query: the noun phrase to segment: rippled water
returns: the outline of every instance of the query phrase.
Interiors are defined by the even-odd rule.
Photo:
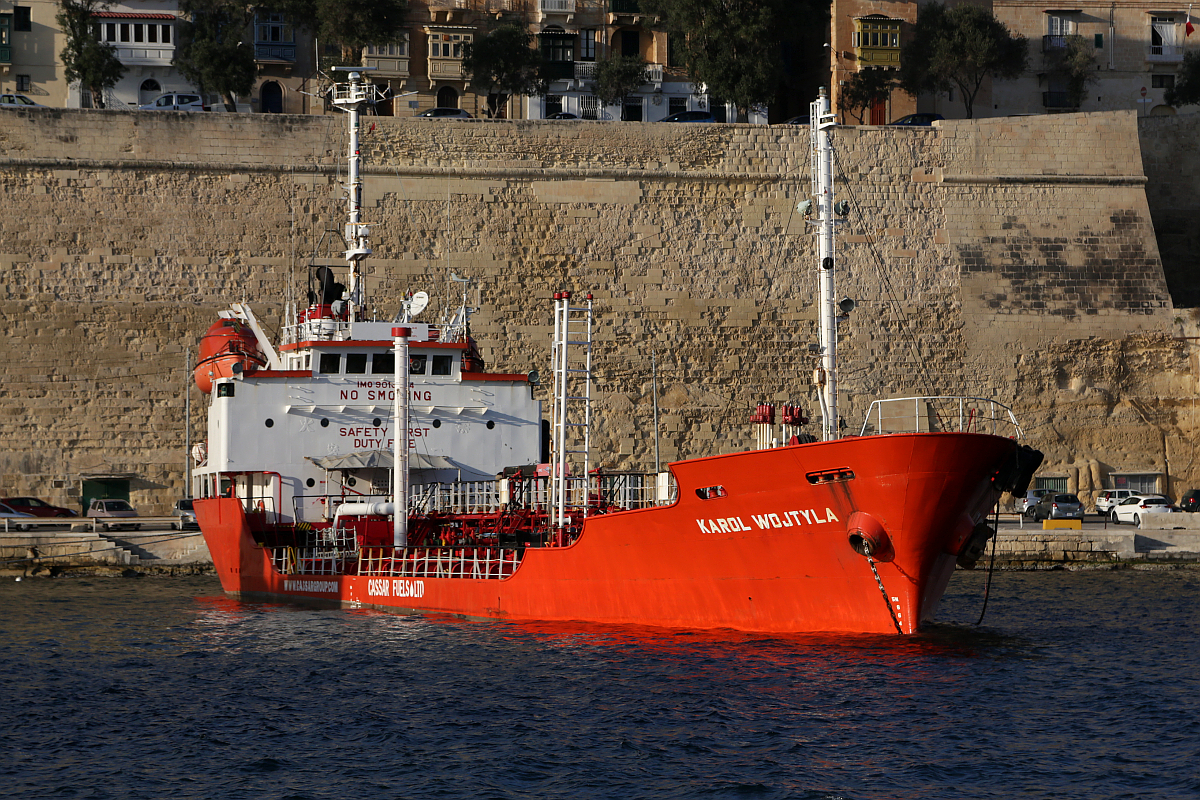
[[[221,596],[215,579],[50,579],[0,582],[0,693],[6,718],[0,729],[0,796],[69,798],[640,798],[1195,798],[1200,796],[1200,623],[1197,619],[1200,572],[999,573],[983,629],[972,628],[981,606],[982,575],[957,575],[943,607],[945,625],[914,638],[830,635],[786,637],[581,625],[490,623],[233,602]]]

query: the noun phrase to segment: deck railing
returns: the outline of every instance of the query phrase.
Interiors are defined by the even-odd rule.
[[[859,435],[924,432],[963,432],[986,433],[1021,439],[1023,433],[1010,407],[986,398],[943,396],[923,396],[877,400],[872,403]]]

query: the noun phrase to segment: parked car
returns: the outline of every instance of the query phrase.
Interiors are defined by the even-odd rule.
[[[3,530],[5,524],[18,531],[23,531],[28,530],[30,526],[21,524],[15,520],[26,519],[34,519],[33,515],[17,511],[0,501],[0,530]]]
[[[127,501],[118,499],[93,499],[86,517],[107,520],[100,525],[103,530],[126,528],[137,530],[141,527],[140,523],[118,522],[108,520],[125,520],[138,517],[138,513]]]
[[[16,511],[38,517],[78,517],[78,512],[67,508],[55,506],[33,497],[14,497],[10,498],[0,498],[0,502]]]
[[[1113,524],[1129,523],[1140,525],[1142,516],[1148,513],[1170,513],[1178,510],[1167,497],[1159,495],[1133,495],[1124,499],[1113,508],[1110,513],[1110,519]]]
[[[1096,513],[1106,516],[1110,513],[1113,507],[1123,500],[1135,494],[1134,490],[1126,489],[1109,489],[1102,492],[1097,497],[1095,501]]]
[[[1042,521],[1048,519],[1075,519],[1082,520],[1084,515],[1083,505],[1075,494],[1063,493],[1047,492],[1033,507],[1033,521]]]
[[[1033,507],[1046,495],[1051,491],[1047,489],[1030,489],[1027,493],[1022,503],[1022,513],[1027,518],[1032,517],[1033,511]]]
[[[809,114],[793,116],[779,124],[789,125],[798,125],[809,126],[812,122]]]
[[[1194,489],[1189,489],[1183,496],[1180,502],[1179,507],[1181,511],[1190,512],[1200,511],[1200,490]]]
[[[171,511],[171,515],[176,518],[172,523],[172,529],[181,531],[189,528],[198,529],[199,527],[194,511],[192,498],[184,498],[176,501]]]
[[[577,120],[581,118],[578,115],[568,112],[557,112],[544,118],[548,120]]]
[[[937,113],[925,112],[911,113],[888,124],[895,126],[930,126],[933,121],[941,120],[945,119],[943,115]]]
[[[44,107],[22,94],[12,93],[0,94],[0,107],[14,107],[19,108]]]
[[[189,92],[173,92],[160,95],[150,103],[139,106],[139,110],[176,111],[209,111],[210,107],[199,93]]]
[[[689,110],[675,113],[664,118],[662,122],[712,123],[716,123],[716,119],[711,112],[702,110]]]
[[[435,107],[424,111],[416,115],[417,118],[448,118],[473,119],[472,115],[463,109],[443,107]]]

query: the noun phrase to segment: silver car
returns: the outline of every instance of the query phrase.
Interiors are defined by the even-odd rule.
[[[171,514],[175,518],[172,522],[172,529],[181,531],[187,529],[198,529],[199,527],[194,511],[193,502],[193,498],[185,498],[176,501],[172,509]]]
[[[1075,519],[1082,520],[1084,515],[1084,506],[1075,494],[1051,492],[1042,497],[1034,507],[1032,516],[1035,521],[1042,521],[1048,519]]]
[[[138,110],[175,111],[209,111],[210,107],[204,101],[199,93],[189,92],[174,92],[161,95],[149,104],[140,105]]]
[[[1022,513],[1027,518],[1033,517],[1034,506],[1046,495],[1051,491],[1047,489],[1030,489],[1027,493],[1023,501],[1022,508]]]
[[[119,499],[93,499],[87,513],[87,517],[104,520],[100,526],[103,530],[126,529],[140,530],[140,523],[128,522],[129,519],[138,517],[138,513],[127,501]]]

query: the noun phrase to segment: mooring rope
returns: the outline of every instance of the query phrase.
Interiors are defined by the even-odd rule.
[[[980,616],[975,625],[977,626],[981,625],[987,610],[988,602],[990,595],[990,587],[994,570],[994,566],[997,546],[998,534],[999,500],[997,500],[993,516],[993,530],[991,554],[989,564],[987,578],[985,585],[985,594]]]

